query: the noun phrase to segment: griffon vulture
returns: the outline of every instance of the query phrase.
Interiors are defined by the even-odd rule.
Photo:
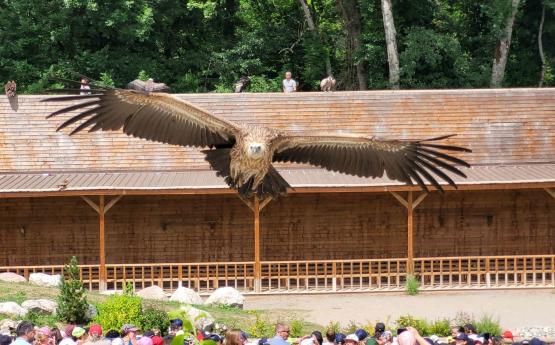
[[[5,94],[6,94],[8,98],[12,98],[16,96],[17,85],[15,81],[11,80],[13,81],[8,81],[5,85]]]
[[[247,76],[242,76],[234,85],[234,92],[237,93],[241,93],[246,90],[246,89],[250,84],[251,82],[249,77]]]
[[[253,124],[237,124],[214,115],[187,101],[162,93],[150,93],[119,89],[92,90],[96,94],[53,97],[42,101],[64,101],[87,100],[79,104],[72,105],[51,113],[51,117],[78,110],[79,114],[68,119],[59,126],[57,131],[80,121],[70,134],[74,134],[86,129],[90,132],[101,130],[123,130],[127,135],[169,144],[204,148],[205,158],[218,175],[224,177],[229,186],[236,189],[243,197],[251,197],[254,192],[261,198],[269,195],[274,198],[285,193],[289,185],[273,166],[273,162],[306,163],[333,171],[365,177],[381,177],[385,172],[389,178],[411,185],[416,182],[423,191],[428,191],[426,183],[431,183],[437,190],[443,190],[435,175],[455,188],[455,183],[442,169],[461,176],[466,177],[455,165],[470,166],[464,161],[441,151],[471,151],[463,147],[443,145],[436,142],[451,136],[445,136],[422,140],[391,140],[362,136],[307,133],[303,135],[291,134],[278,130]]]
[[[336,82],[335,78],[332,77],[334,76],[329,76],[326,78],[322,79],[321,84],[320,82],[321,91],[325,92],[329,92],[333,90],[335,87]]]

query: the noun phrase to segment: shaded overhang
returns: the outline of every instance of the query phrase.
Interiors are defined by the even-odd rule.
[[[10,173],[0,174],[0,197],[30,197],[76,195],[155,195],[178,194],[235,194],[214,171],[200,170],[190,170],[188,171],[140,171],[84,172]],[[513,189],[534,188],[555,188],[555,163],[546,164],[477,166],[461,170],[466,174],[467,178],[449,174],[457,184],[459,190]],[[306,168],[292,169],[277,169],[292,187],[290,193],[357,192],[374,192],[419,190],[419,186],[410,186],[384,177],[378,178],[367,178],[347,175],[322,169]],[[454,190],[449,186],[445,186],[445,190]]]

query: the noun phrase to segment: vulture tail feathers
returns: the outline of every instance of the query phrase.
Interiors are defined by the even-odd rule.
[[[280,195],[285,195],[287,191],[287,188],[292,188],[289,184],[272,165],[261,183],[258,187],[256,191],[257,196],[261,200],[265,199],[267,195],[271,196],[275,201]]]

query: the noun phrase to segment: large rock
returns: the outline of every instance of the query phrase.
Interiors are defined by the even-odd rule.
[[[21,282],[25,282],[27,281],[25,277],[22,276],[12,272],[2,272],[4,273],[0,273],[0,281],[9,282],[17,282],[17,283]]]
[[[235,307],[242,308],[244,303],[244,296],[237,290],[231,287],[222,287],[224,288],[219,288],[214,291],[208,298],[205,302],[205,304],[214,304],[230,306]]]
[[[185,312],[189,320],[194,320],[195,328],[211,332],[215,322],[214,318],[207,312],[191,306],[190,305],[186,305],[179,308]]]
[[[55,314],[58,306],[56,302],[51,300],[45,299],[38,299],[34,300],[27,300],[22,303],[22,307],[34,312],[39,313],[51,314]]]
[[[138,291],[136,294],[141,298],[157,300],[164,300],[167,298],[166,294],[162,288],[154,285],[149,287],[148,287]]]
[[[40,286],[51,287],[55,287],[61,284],[61,275],[50,275],[43,273],[31,273],[29,277],[29,282],[32,284]]]
[[[3,314],[11,316],[24,316],[27,314],[28,310],[22,307],[18,304],[14,302],[2,302],[4,303],[0,303],[0,314]]]
[[[181,286],[170,296],[170,301],[173,301],[188,304],[202,304],[202,300],[198,293],[191,289]]]
[[[88,320],[92,320],[98,315],[98,311],[96,307],[94,305],[90,304],[89,304],[86,312],[85,313],[85,318]]]

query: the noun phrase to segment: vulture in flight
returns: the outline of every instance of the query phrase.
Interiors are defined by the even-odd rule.
[[[441,179],[456,188],[455,183],[444,171],[466,177],[457,166],[470,166],[464,161],[445,152],[471,152],[466,148],[437,143],[451,135],[421,140],[392,140],[356,135],[307,133],[303,134],[292,134],[279,130],[252,124],[238,124],[219,117],[187,101],[162,93],[150,93],[132,90],[116,89],[97,89],[90,95],[58,96],[42,100],[48,102],[84,100],[78,104],[71,105],[50,114],[48,118],[75,111],[80,112],[61,123],[57,131],[77,123],[70,136],[86,129],[90,132],[101,130],[121,130],[128,135],[162,143],[201,148],[212,169],[243,197],[249,198],[256,194],[260,199],[269,196],[275,198],[286,193],[289,184],[271,164],[275,162],[305,163],[332,171],[364,177],[381,177],[386,173],[389,178],[411,185],[418,184],[423,191],[428,192],[426,184],[430,184],[440,191],[444,191],[437,178]]]

